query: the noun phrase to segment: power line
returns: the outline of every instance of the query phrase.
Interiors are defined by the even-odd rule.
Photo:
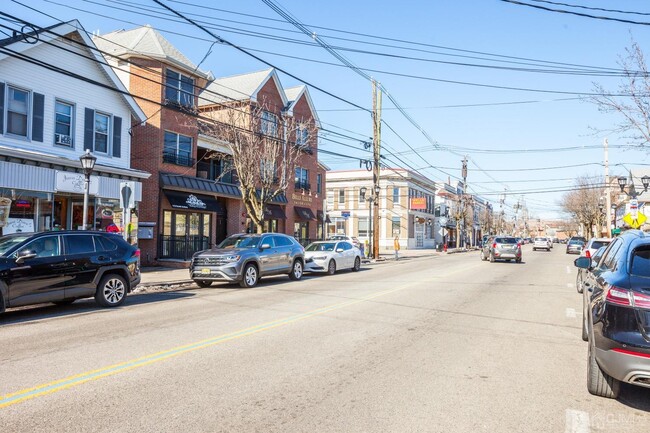
[[[602,20],[619,22],[622,23],[639,25],[650,26],[650,22],[642,22],[617,18],[602,16],[593,15],[589,14],[572,11],[550,8],[538,5],[535,5],[513,0],[500,0],[500,1],[517,5],[524,6],[547,11],[572,15],[595,19]]]
[[[535,2],[551,4],[555,5],[588,10],[593,10],[607,12],[622,14],[638,15],[643,16],[650,16],[650,13],[637,12],[633,11],[629,11],[613,9],[608,9],[596,7],[592,7],[581,5],[570,4],[551,1],[545,0],[528,0],[531,1],[535,1]]]

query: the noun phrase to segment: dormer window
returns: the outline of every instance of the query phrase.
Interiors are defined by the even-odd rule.
[[[186,107],[194,107],[194,79],[190,77],[168,69],[166,75],[166,81],[165,98],[167,103],[177,104]]]

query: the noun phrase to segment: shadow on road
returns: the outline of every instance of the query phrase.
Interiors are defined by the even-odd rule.
[[[623,404],[632,408],[650,413],[650,389],[633,385],[622,383],[618,401]]]
[[[173,291],[167,291],[163,292],[149,293],[145,296],[138,294],[128,296],[123,306],[115,308],[103,308],[97,305],[92,298],[81,299],[70,305],[41,304],[23,307],[18,307],[14,309],[9,309],[2,315],[0,315],[0,325],[24,323],[32,321],[102,312],[108,312],[135,305],[147,304],[168,301],[175,299],[184,298],[195,296],[193,293]]]

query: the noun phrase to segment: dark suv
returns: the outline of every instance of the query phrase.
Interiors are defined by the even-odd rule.
[[[626,232],[612,241],[598,262],[594,264],[589,257],[581,257],[575,260],[575,265],[580,268],[591,270],[584,273],[583,288],[584,312],[583,331],[588,341],[588,373],[587,384],[589,392],[595,395],[614,398],[618,395],[621,381],[650,388],[650,236],[640,231],[635,230]]]
[[[121,305],[125,300],[127,295],[140,281],[140,250],[126,242],[119,235],[104,232],[78,231],[53,231],[37,233],[20,233],[0,237],[0,312],[4,312],[4,308],[50,302],[57,304],[69,304],[80,298],[93,296],[98,304],[105,307],[113,307]]]

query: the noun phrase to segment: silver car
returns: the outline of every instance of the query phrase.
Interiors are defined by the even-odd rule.
[[[225,240],[215,248],[198,252],[193,255],[189,271],[192,280],[202,287],[208,287],[215,281],[238,282],[240,286],[246,288],[255,286],[261,277],[270,275],[287,274],[293,280],[298,280],[302,278],[304,270],[304,248],[293,238],[284,234],[274,233],[262,234],[239,234],[231,236]]]
[[[313,272],[326,272],[332,276],[337,270],[344,269],[350,269],[354,271],[359,271],[361,264],[361,252],[359,248],[353,246],[350,242],[344,241],[319,241],[310,244],[305,249],[306,271]]]

